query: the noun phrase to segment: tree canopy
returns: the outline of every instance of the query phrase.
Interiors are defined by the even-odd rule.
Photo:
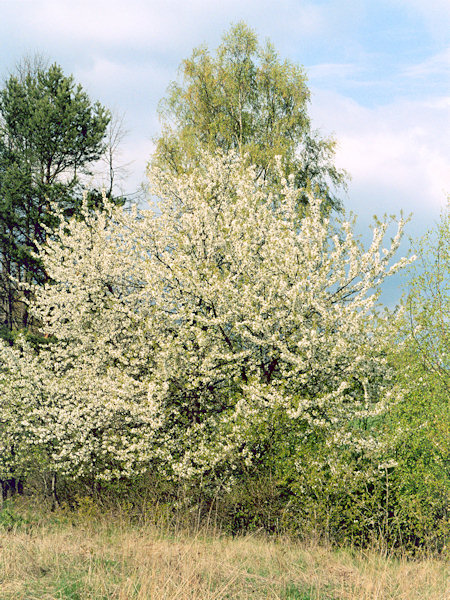
[[[450,203],[448,202],[437,225],[412,245],[418,259],[405,271],[405,310],[396,341],[391,350],[392,360],[396,367],[398,380],[405,391],[403,401],[394,406],[387,420],[388,438],[393,448],[397,466],[391,475],[391,487],[397,490],[397,520],[409,524],[407,528],[419,538],[425,531],[432,546],[439,547],[443,540],[448,539],[449,526],[448,509],[450,502],[450,331]]]
[[[407,308],[407,326],[412,337],[411,349],[416,352],[425,368],[450,392],[450,235],[450,198],[442,212],[440,221],[434,229],[427,232],[423,238],[416,243],[414,249],[419,259],[410,269],[406,304]]]
[[[0,242],[2,302],[2,320],[9,330],[28,326],[28,312],[23,301],[27,292],[20,292],[11,278],[27,284],[45,279],[46,275],[39,260],[35,259],[36,242],[42,242],[48,233],[46,228],[54,226],[52,202],[70,212],[75,210],[80,197],[74,192],[80,176],[104,152],[106,131],[110,118],[109,111],[97,102],[93,103],[81,86],[76,84],[73,77],[64,75],[61,67],[55,64],[47,67],[40,61],[26,61],[7,80],[0,92]]]
[[[257,461],[266,441],[281,417],[296,433],[291,438],[298,446],[311,434],[344,446],[373,444],[360,424],[380,413],[397,393],[382,346],[390,322],[375,327],[372,313],[381,281],[406,263],[389,266],[401,238],[402,223],[390,247],[382,251],[381,245],[387,224],[379,224],[367,252],[354,238],[350,222],[342,221],[341,235],[331,236],[329,220],[323,217],[318,199],[310,195],[308,211],[299,225],[296,209],[297,191],[292,177],[286,182],[280,173],[278,188],[256,176],[257,166],[246,167],[239,154],[203,154],[200,164],[187,174],[178,175],[156,168],[152,171],[152,191],[160,199],[159,210],[133,214],[111,205],[103,214],[84,209],[83,216],[61,224],[56,236],[41,248],[40,257],[51,280],[37,289],[33,312],[55,341],[34,354],[31,348],[2,349],[3,441],[15,440],[16,457],[25,469],[30,447],[42,454],[52,469],[66,476],[108,479],[139,474],[152,464],[171,477],[191,479],[209,472],[226,478],[237,466]]]
[[[234,150],[247,158],[247,164],[256,165],[255,176],[267,179],[278,176],[274,157],[282,156],[284,172],[294,174],[296,187],[312,189],[325,200],[323,208],[337,208],[341,206],[335,191],[345,182],[345,173],[337,169],[333,163],[335,144],[334,139],[321,137],[319,133],[313,130],[308,112],[310,97],[305,73],[302,68],[287,60],[281,61],[270,41],[261,46],[255,33],[244,23],[238,23],[225,34],[215,56],[205,47],[196,48],[189,59],[184,60],[180,68],[182,81],[170,84],[167,97],[160,103],[160,115],[163,125],[162,134],[156,141],[156,150],[153,162],[176,173],[187,171],[199,163],[202,149],[227,151]],[[301,194],[302,203],[307,203],[306,194]]]
[[[356,544],[382,537],[390,546],[429,544],[441,549],[448,531],[449,235],[448,206],[438,227],[417,245],[418,262],[411,272],[405,309],[376,311],[382,281],[415,259],[395,259],[406,221],[401,219],[389,244],[383,247],[390,223],[376,220],[368,249],[354,233],[354,219],[347,219],[336,195],[345,175],[333,166],[334,142],[314,132],[307,111],[310,96],[302,68],[279,58],[270,43],[260,46],[254,33],[242,23],[232,27],[214,56],[202,47],[182,64],[183,82],[173,83],[162,105],[164,124],[149,171],[150,191],[159,203],[149,210],[127,209],[111,196],[116,172],[113,156],[122,132],[119,123],[56,66],[25,62],[0,91],[0,306],[11,344],[0,341],[0,484],[19,489],[18,479],[39,473],[44,481],[62,479],[62,490],[85,484],[91,489],[117,489],[126,482],[148,484],[148,474],[171,488],[195,489],[215,501],[225,489],[238,519],[245,515],[253,525],[258,519],[247,483],[271,480],[260,501],[273,523],[289,517],[292,531],[304,526]],[[80,178],[102,154],[109,168],[109,191],[80,194]],[[42,335],[30,336],[30,323],[37,325]]]

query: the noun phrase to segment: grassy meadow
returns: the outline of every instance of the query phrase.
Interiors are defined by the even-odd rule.
[[[335,600],[445,600],[450,592],[447,565],[444,559],[422,557],[412,560],[373,550],[336,549],[313,541],[301,541],[280,537],[268,537],[260,533],[234,537],[224,535],[210,526],[186,529],[182,524],[158,522],[150,516],[131,517],[122,510],[103,514],[88,502],[75,510],[59,510],[52,512],[18,502],[5,504],[0,511],[0,600],[220,600],[224,599]]]

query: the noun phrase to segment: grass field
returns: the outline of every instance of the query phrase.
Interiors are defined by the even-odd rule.
[[[450,597],[447,565],[443,559],[422,559],[413,561],[385,556],[381,553],[331,549],[327,546],[278,538],[268,538],[259,534],[230,538],[211,531],[184,532],[179,529],[133,521],[123,516],[102,515],[88,511],[75,513],[63,511],[44,516],[10,505],[0,511],[0,596],[1,600],[212,600],[230,599],[335,600],[401,599],[406,600],[444,600]]]

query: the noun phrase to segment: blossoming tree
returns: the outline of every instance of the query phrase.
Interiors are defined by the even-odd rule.
[[[381,248],[388,224],[377,224],[369,250],[364,250],[353,234],[351,221],[331,225],[320,209],[320,200],[311,196],[308,215],[300,220],[296,206],[298,192],[292,179],[269,187],[235,154],[204,154],[200,165],[187,175],[175,175],[154,169],[150,176],[153,194],[160,199],[158,210],[127,212],[115,205],[99,215],[88,211],[61,226],[57,236],[39,251],[52,282],[37,290],[33,312],[53,341],[36,354],[24,342],[21,348],[2,347],[0,423],[3,437],[21,448],[14,460],[24,468],[29,449],[54,471],[73,478],[88,476],[104,480],[136,475],[149,468],[163,469],[168,475],[187,479],[201,475],[231,473],[240,465],[253,463],[264,450],[264,437],[282,422],[289,423],[292,444],[302,444],[309,435],[320,435],[331,444],[371,444],[360,424],[383,411],[397,396],[382,349],[390,323],[375,325],[374,309],[382,281],[408,261],[391,262],[402,235],[403,221],[388,248]]]

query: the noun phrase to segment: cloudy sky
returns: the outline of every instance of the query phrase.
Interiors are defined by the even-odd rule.
[[[361,228],[368,226],[372,214],[397,213],[402,209],[414,215],[408,231],[411,236],[420,235],[436,221],[450,191],[450,0],[254,0],[0,0],[0,75],[4,79],[24,55],[39,53],[58,63],[87,89],[92,98],[123,114],[128,135],[122,146],[122,161],[130,163],[124,191],[133,191],[145,176],[145,166],[152,151],[152,138],[160,131],[156,108],[170,81],[176,78],[179,64],[197,45],[206,44],[214,50],[231,23],[243,20],[258,33],[260,39],[270,38],[282,57],[304,65],[313,97],[310,109],[314,125],[326,135],[334,134],[338,141],[337,164],[350,172],[352,179],[344,202],[346,207],[360,215]]]

